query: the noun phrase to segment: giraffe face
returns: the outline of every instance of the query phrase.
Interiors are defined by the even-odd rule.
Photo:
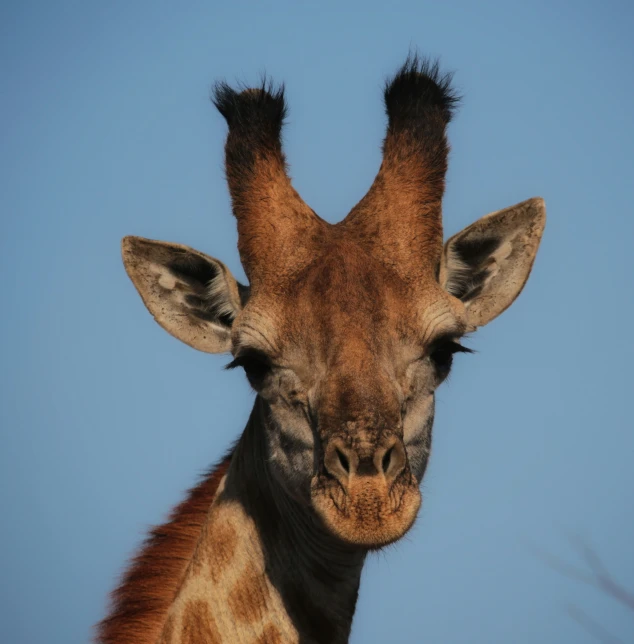
[[[291,496],[313,509],[333,534],[347,542],[369,548],[382,546],[401,537],[411,527],[421,502],[419,486],[428,461],[434,412],[434,392],[449,373],[453,353],[462,349],[459,340],[467,325],[464,305],[433,281],[413,288],[371,256],[343,231],[337,231],[335,238],[324,245],[323,254],[283,289],[273,293],[263,291],[253,294],[233,324],[232,340],[233,366],[243,367],[253,388],[268,404],[267,440],[271,472]]]

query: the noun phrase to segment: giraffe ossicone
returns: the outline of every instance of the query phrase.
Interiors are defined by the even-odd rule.
[[[97,641],[103,644],[321,643],[340,644],[348,642],[365,554],[400,539],[412,527],[421,503],[420,486],[430,455],[435,391],[449,373],[455,353],[468,352],[460,338],[501,314],[520,293],[530,273],[545,224],[544,200],[536,197],[484,217],[443,243],[441,206],[449,147],[445,133],[458,99],[437,64],[411,55],[383,91],[388,121],[381,167],[367,194],[340,223],[330,224],[319,218],[290,185],[280,134],[286,112],[283,89],[264,81],[261,87],[238,92],[224,83],[216,86],[213,101],[230,126],[225,147],[227,180],[238,227],[238,250],[250,285],[239,284],[222,262],[186,246],[129,236],[122,241],[123,260],[128,274],[155,320],[172,335],[200,351],[233,354],[232,367],[242,367],[257,396],[250,419],[237,444],[160,527],[155,528],[114,593],[111,612],[98,627]]]

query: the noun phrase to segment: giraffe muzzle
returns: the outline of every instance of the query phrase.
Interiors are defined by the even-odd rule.
[[[313,480],[311,495],[314,508],[329,530],[345,542],[371,549],[384,546],[402,537],[413,524],[421,502],[417,481],[410,471],[403,442],[399,437],[393,435],[373,446],[368,444],[351,446],[339,437],[329,440],[324,449],[324,473]]]

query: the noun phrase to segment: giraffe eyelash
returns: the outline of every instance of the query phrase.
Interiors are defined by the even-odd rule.
[[[472,349],[464,346],[452,338],[441,338],[432,344],[427,355],[440,373],[448,374],[451,368],[453,360],[453,356],[457,353],[475,353]]]
[[[441,336],[434,341],[426,351],[423,357],[430,356],[438,351],[443,350],[451,354],[460,353],[465,353],[470,354],[475,353],[475,351],[463,345],[452,336]]]
[[[223,369],[230,370],[240,367],[245,368],[256,366],[270,368],[273,366],[268,356],[259,350],[251,349],[247,349],[242,351],[229,363]]]

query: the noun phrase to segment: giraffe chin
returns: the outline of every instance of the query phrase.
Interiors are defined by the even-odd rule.
[[[421,504],[421,494],[416,482],[394,485],[388,490],[384,480],[377,480],[378,477],[361,477],[351,480],[346,492],[335,481],[329,481],[325,484],[314,482],[312,490],[312,505],[318,515],[331,533],[348,544],[369,549],[377,549],[390,544],[403,537],[413,524]]]

